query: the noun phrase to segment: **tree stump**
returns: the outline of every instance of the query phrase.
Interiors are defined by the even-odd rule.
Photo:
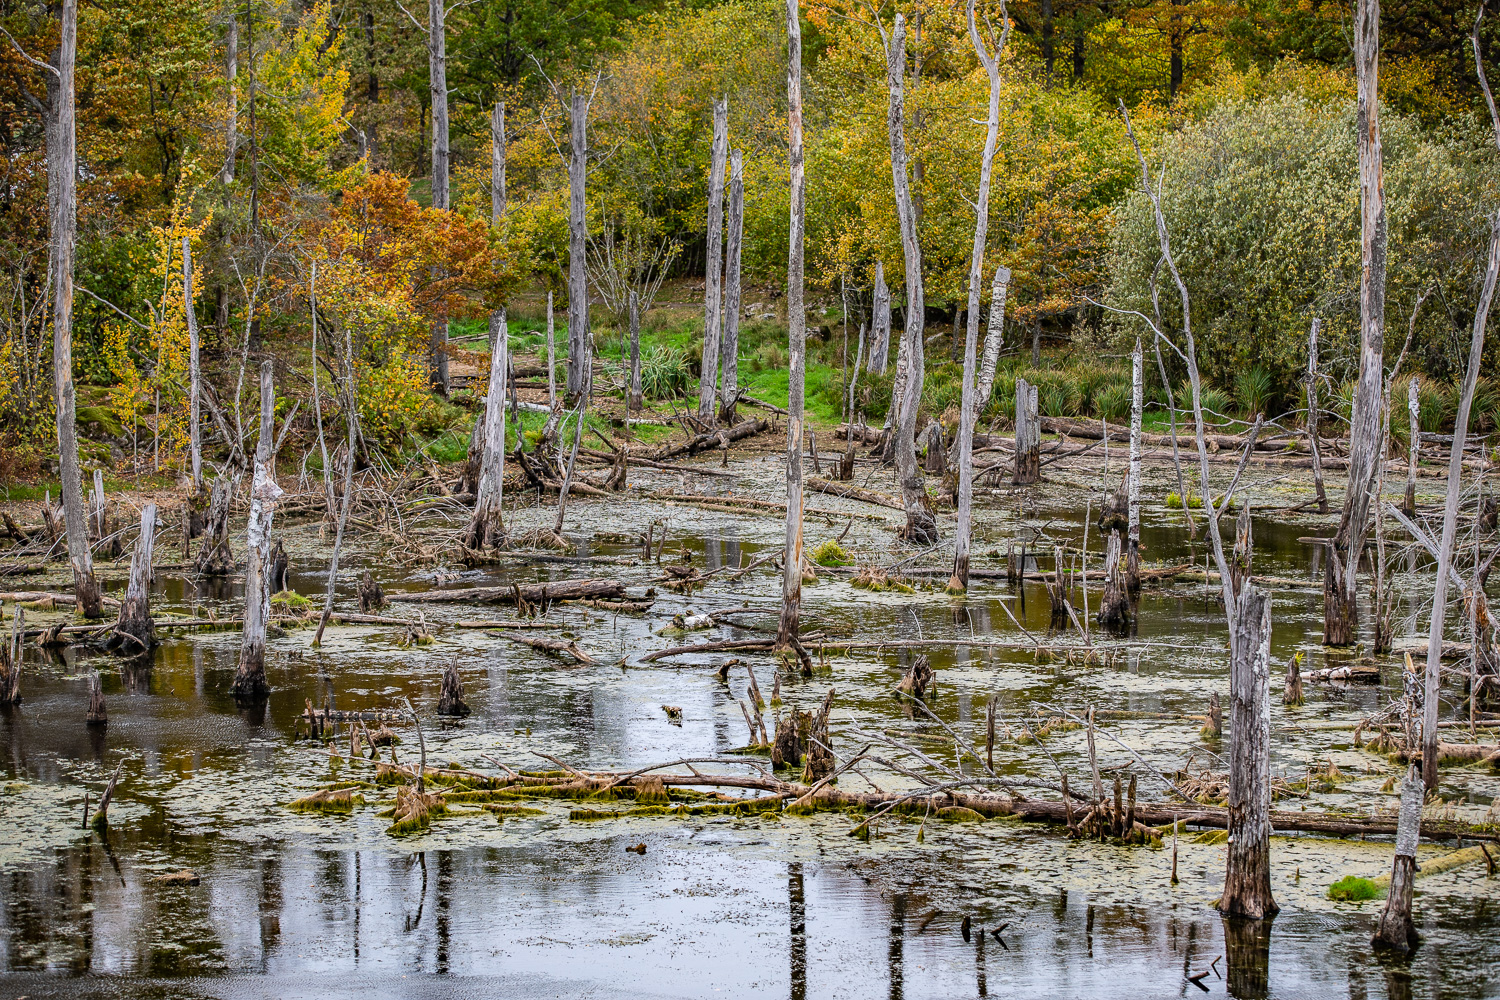
[[[1104,567],[1104,588],[1097,619],[1100,624],[1116,629],[1128,627],[1130,616],[1130,602],[1123,569],[1121,532],[1112,530],[1107,537]]]
[[[157,510],[155,504],[147,504],[142,512],[140,530],[133,549],[129,581],[125,598],[122,602],[115,632],[107,644],[111,650],[121,650],[128,655],[148,653],[155,645],[154,625],[149,606],[149,590],[152,574],[152,562]]]
[[[771,753],[773,768],[795,768],[801,765],[804,745],[800,736],[800,731],[811,727],[811,713],[799,713],[793,710],[784,715],[778,713],[775,718],[775,736],[772,744]]]
[[[1304,704],[1304,696],[1300,668],[1302,654],[1298,652],[1293,655],[1287,663],[1283,704],[1290,706],[1299,706]]]
[[[1279,908],[1272,896],[1270,880],[1270,797],[1269,744],[1270,740],[1269,651],[1271,632],[1271,608],[1269,596],[1247,582],[1238,597],[1231,660],[1231,731],[1227,861],[1224,891],[1217,908],[1227,915],[1260,919],[1275,914]]]
[[[1424,786],[1414,765],[1409,765],[1408,772],[1402,783],[1401,803],[1398,818],[1396,847],[1391,881],[1385,906],[1371,942],[1374,947],[1391,949],[1404,953],[1414,948],[1419,938],[1411,915],[1413,883],[1416,869],[1416,856],[1424,791]]]
[[[229,532],[228,525],[235,480],[226,475],[221,475],[215,481],[211,491],[207,516],[195,568],[200,576],[219,577],[230,575],[234,569],[233,555],[229,545]]]
[[[366,570],[358,586],[357,591],[359,605],[362,613],[367,614],[375,613],[384,607],[386,603],[382,588],[373,578],[371,572]]]
[[[824,779],[831,775],[835,767],[835,760],[830,747],[831,741],[828,725],[834,693],[834,689],[830,688],[816,716],[812,718],[805,744],[806,748],[806,757],[802,781],[807,785]]]
[[[17,607],[12,616],[10,633],[0,647],[0,705],[8,705],[19,704],[22,700],[20,692],[21,657],[24,640],[24,609]]]
[[[282,541],[278,539],[275,543],[270,554],[270,566],[268,574],[268,586],[271,593],[278,593],[288,590],[289,560]]]
[[[1015,469],[1013,484],[1024,485],[1037,483],[1040,479],[1040,431],[1038,389],[1019,377],[1016,382],[1016,436]]]
[[[86,725],[92,727],[102,727],[107,726],[108,720],[107,711],[99,675],[96,669],[91,675],[90,682],[90,700],[86,715]]]
[[[934,682],[935,674],[931,667],[929,658],[925,655],[919,655],[915,659],[901,681],[897,684],[897,690],[901,693],[920,700],[924,699],[927,688]]]
[[[464,692],[463,684],[458,669],[458,658],[457,654],[445,670],[442,679],[439,704],[437,710],[439,715],[460,717],[467,716],[472,711],[463,700]]]

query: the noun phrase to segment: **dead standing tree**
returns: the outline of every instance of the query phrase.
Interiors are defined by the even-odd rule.
[[[742,153],[737,149],[731,153],[731,172],[728,233],[725,268],[725,287],[723,305],[723,335],[720,346],[721,365],[720,409],[719,420],[725,426],[734,426],[738,394],[738,341],[741,299],[741,274],[744,208],[744,191]]]
[[[981,161],[978,191],[975,207],[976,220],[970,270],[958,443],[959,491],[954,570],[946,588],[950,591],[966,591],[969,582],[973,479],[972,450],[974,427],[978,414],[978,403],[975,370],[983,263],[986,249],[991,175],[998,135],[1000,90],[999,57],[1003,52],[1010,28],[1005,0],[1000,3],[1001,32],[997,40],[992,25],[987,24],[989,39],[981,38],[975,15],[976,0],[967,0],[967,21],[971,43],[988,76],[989,90],[987,133]],[[989,341],[996,341],[999,331],[992,319]],[[852,425],[852,414],[847,418]]]
[[[1143,381],[1144,363],[1142,344],[1138,336],[1132,355],[1132,395],[1128,489],[1128,545],[1125,574],[1127,592],[1133,601],[1140,592],[1140,506],[1142,467]]]
[[[189,445],[193,494],[196,499],[203,489],[200,417],[200,355],[199,332],[194,305],[194,287],[190,237],[184,236],[182,240],[182,260],[184,291],[185,316],[189,337]]]
[[[342,543],[353,501],[354,487],[355,450],[358,437],[357,410],[354,388],[352,337],[347,325],[344,329],[343,349],[341,361],[344,378],[341,387],[341,400],[346,417],[347,437],[343,489],[333,551],[331,557],[323,610],[313,641],[314,646],[319,645],[332,612]],[[377,609],[383,601],[378,585],[374,585],[367,571],[364,578],[371,583],[374,595],[369,595],[364,584],[360,585],[360,599],[362,610],[366,607],[367,595],[377,598],[374,605]]]
[[[76,430],[76,397],[72,371],[72,332],[74,259],[77,225],[76,90],[77,0],[61,0],[59,41],[51,64],[30,56],[10,39],[11,45],[23,60],[43,74],[47,89],[45,98],[25,94],[45,119],[48,175],[47,194],[50,224],[49,263],[53,309],[53,362],[61,490],[69,555],[78,610],[90,619],[102,617],[102,599],[92,564]]]
[[[887,367],[891,326],[890,291],[884,276],[883,263],[877,261],[874,285],[871,320],[871,346],[866,370],[874,374],[883,374]],[[886,428],[890,428],[893,417],[888,413]]]
[[[260,378],[260,435],[256,450],[250,510],[247,528],[247,560],[245,590],[246,604],[240,658],[233,684],[233,692],[237,700],[254,701],[264,698],[268,691],[265,669],[266,628],[269,615],[271,591],[269,577],[271,550],[271,532],[276,503],[283,492],[275,481],[273,424],[274,396],[272,379],[273,363],[269,360],[262,363]]]
[[[787,75],[788,101],[790,198],[789,221],[789,261],[787,283],[787,304],[789,351],[787,470],[787,507],[783,559],[783,598],[776,645],[781,650],[797,647],[800,618],[803,548],[803,489],[802,462],[804,414],[806,316],[804,304],[804,257],[805,191],[801,75],[802,42],[800,31],[799,0],[786,0],[789,55]]]
[[[713,421],[717,371],[719,362],[721,325],[724,211],[724,173],[728,140],[727,99],[715,101],[708,195],[707,238],[707,258],[705,278],[705,323],[700,378],[698,416],[701,421]]]
[[[1362,259],[1360,290],[1361,348],[1358,384],[1351,419],[1347,490],[1339,527],[1325,561],[1324,594],[1324,644],[1342,646],[1355,643],[1357,626],[1356,577],[1358,562],[1368,534],[1371,491],[1382,438],[1382,393],[1387,236],[1378,99],[1379,0],[1357,0],[1354,31],[1354,60],[1357,73],[1357,121],[1361,201]]]
[[[888,124],[894,190],[902,240],[907,298],[903,339],[899,353],[892,405],[896,408],[894,454],[907,522],[900,535],[908,541],[926,545],[938,541],[937,524],[927,498],[915,451],[915,428],[924,379],[924,354],[925,304],[921,256],[916,217],[908,175],[904,129],[906,25],[904,15],[897,13],[893,30],[888,36],[882,23],[876,21],[886,52],[889,95]]]
[[[152,577],[152,558],[156,529],[157,509],[155,504],[147,504],[142,512],[139,532],[132,554],[130,574],[126,595],[121,604],[115,635],[111,637],[110,646],[131,655],[149,652],[155,645],[154,625],[149,606],[149,590]]]
[[[491,364],[485,406],[481,419],[483,425],[481,461],[476,490],[476,505],[463,542],[466,552],[477,554],[504,545],[505,531],[502,514],[505,443],[505,387],[509,363],[507,317],[504,307],[490,312]],[[503,103],[497,103],[492,116],[492,227],[500,228],[506,208],[505,171],[506,167],[505,110]]]

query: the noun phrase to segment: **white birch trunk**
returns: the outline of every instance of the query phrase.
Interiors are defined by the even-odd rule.
[[[568,324],[569,355],[567,373],[566,399],[567,405],[575,405],[588,393],[591,370],[591,340],[588,327],[588,293],[586,264],[586,172],[588,103],[582,94],[574,94],[571,103],[571,149],[569,169],[570,191],[570,242]]]
[[[1003,345],[1003,331],[1005,310],[1011,271],[1008,267],[1000,266],[996,268],[992,288],[992,299],[988,319],[983,360],[979,370],[975,411],[977,417],[989,403],[993,393],[993,384],[1000,350]]]
[[[738,337],[741,307],[741,277],[744,201],[743,168],[741,150],[732,151],[728,234],[725,271],[725,288],[723,314],[723,336],[720,349],[721,364],[720,421],[727,427],[735,423],[735,406],[738,395]]]
[[[707,258],[705,277],[705,324],[700,376],[699,420],[713,420],[720,346],[722,294],[724,199],[724,171],[727,152],[727,100],[715,101],[712,148],[708,189]]]
[[[183,236],[182,251],[185,315],[189,338],[189,443],[192,487],[195,495],[201,492],[203,486],[200,417],[200,339],[194,304],[194,284],[190,243],[190,237]]]
[[[246,602],[240,657],[232,691],[239,700],[259,700],[268,693],[265,669],[265,643],[271,596],[269,574],[272,526],[277,501],[283,492],[275,481],[274,425],[273,363],[269,360],[262,363],[260,378],[260,434],[256,452],[247,531]]]
[[[805,363],[804,236],[805,189],[801,82],[802,64],[799,0],[787,0],[787,25],[789,52],[787,76],[788,102],[790,199],[787,307],[789,338],[789,379],[787,459],[787,506],[783,559],[783,597],[776,645],[784,649],[798,641],[803,553],[803,486],[802,467]]]
[[[871,346],[867,364],[869,373],[883,374],[887,368],[891,327],[890,291],[884,276],[883,263],[877,261],[873,298],[871,324]],[[894,397],[885,425],[889,427],[892,419],[890,415],[895,409]]]
[[[1132,356],[1132,398],[1130,440],[1128,495],[1128,546],[1125,572],[1127,591],[1132,595],[1138,594],[1140,585],[1140,565],[1139,561],[1140,539],[1140,503],[1142,468],[1142,432],[1144,400],[1144,361],[1142,343],[1138,337]]]

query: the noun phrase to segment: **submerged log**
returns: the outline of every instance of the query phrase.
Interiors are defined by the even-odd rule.
[[[899,510],[904,510],[901,500],[895,497],[819,478],[811,478],[805,481],[805,489],[837,497],[858,500],[868,503]]]
[[[390,594],[387,598],[389,602],[418,602],[422,603],[453,602],[503,604],[517,604],[517,594],[529,604],[543,604],[554,601],[588,599],[623,599],[627,597],[624,584],[619,581],[603,579],[579,579],[537,584],[515,585],[508,587],[483,587]]]
[[[505,634],[503,638],[515,643],[528,646],[534,649],[555,654],[566,653],[582,664],[591,664],[599,662],[577,645],[576,640],[566,640],[543,637]]]

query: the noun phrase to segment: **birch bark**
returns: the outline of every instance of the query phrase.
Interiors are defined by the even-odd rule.
[[[1003,331],[1006,302],[1011,272],[1009,268],[1001,266],[996,268],[992,288],[992,300],[988,318],[983,360],[979,370],[975,410],[976,418],[988,404],[992,396],[994,379],[1000,350],[1003,345]]]
[[[464,544],[469,552],[478,553],[502,546],[506,540],[503,519],[503,487],[505,444],[505,389],[509,364],[507,314],[503,307],[490,313],[491,363],[483,418],[482,453],[476,491],[476,503]],[[506,207],[506,170],[505,109],[503,103],[497,103],[491,119],[492,145],[492,226],[498,229],[502,223]]]
[[[715,101],[712,148],[708,189],[707,258],[705,277],[705,324],[701,363],[698,416],[700,420],[708,421],[713,419],[720,346],[722,291],[724,211],[724,171],[727,152],[727,100]]]
[[[183,236],[182,247],[185,315],[189,338],[189,444],[192,486],[195,495],[201,492],[203,486],[200,417],[200,339],[194,304],[194,285],[190,241],[189,237]]]
[[[725,286],[723,312],[723,336],[720,347],[721,363],[720,422],[726,426],[733,426],[738,395],[738,338],[741,307],[741,277],[744,201],[742,152],[736,148],[731,155],[731,171],[728,236],[725,269]]]
[[[588,103],[583,94],[574,93],[571,103],[571,147],[569,169],[570,193],[570,251],[568,293],[568,341],[569,351],[565,402],[570,406],[576,406],[586,391],[591,367],[591,341],[588,325],[588,297],[586,264],[586,172]]]
[[[787,310],[789,337],[788,435],[787,444],[787,507],[783,559],[783,596],[776,646],[782,650],[796,645],[799,633],[803,551],[803,486],[802,467],[805,363],[804,238],[805,187],[802,108],[802,47],[799,0],[786,0],[789,55],[787,75],[788,101],[790,198]]]
[[[273,416],[274,410],[273,363],[268,360],[262,363],[260,375],[260,433],[256,451],[249,518],[247,525],[247,560],[245,590],[246,605],[240,657],[232,690],[237,700],[252,701],[263,699],[269,690],[265,672],[265,642],[270,603],[269,568],[271,553],[271,534],[276,504],[283,492],[275,481]]]

